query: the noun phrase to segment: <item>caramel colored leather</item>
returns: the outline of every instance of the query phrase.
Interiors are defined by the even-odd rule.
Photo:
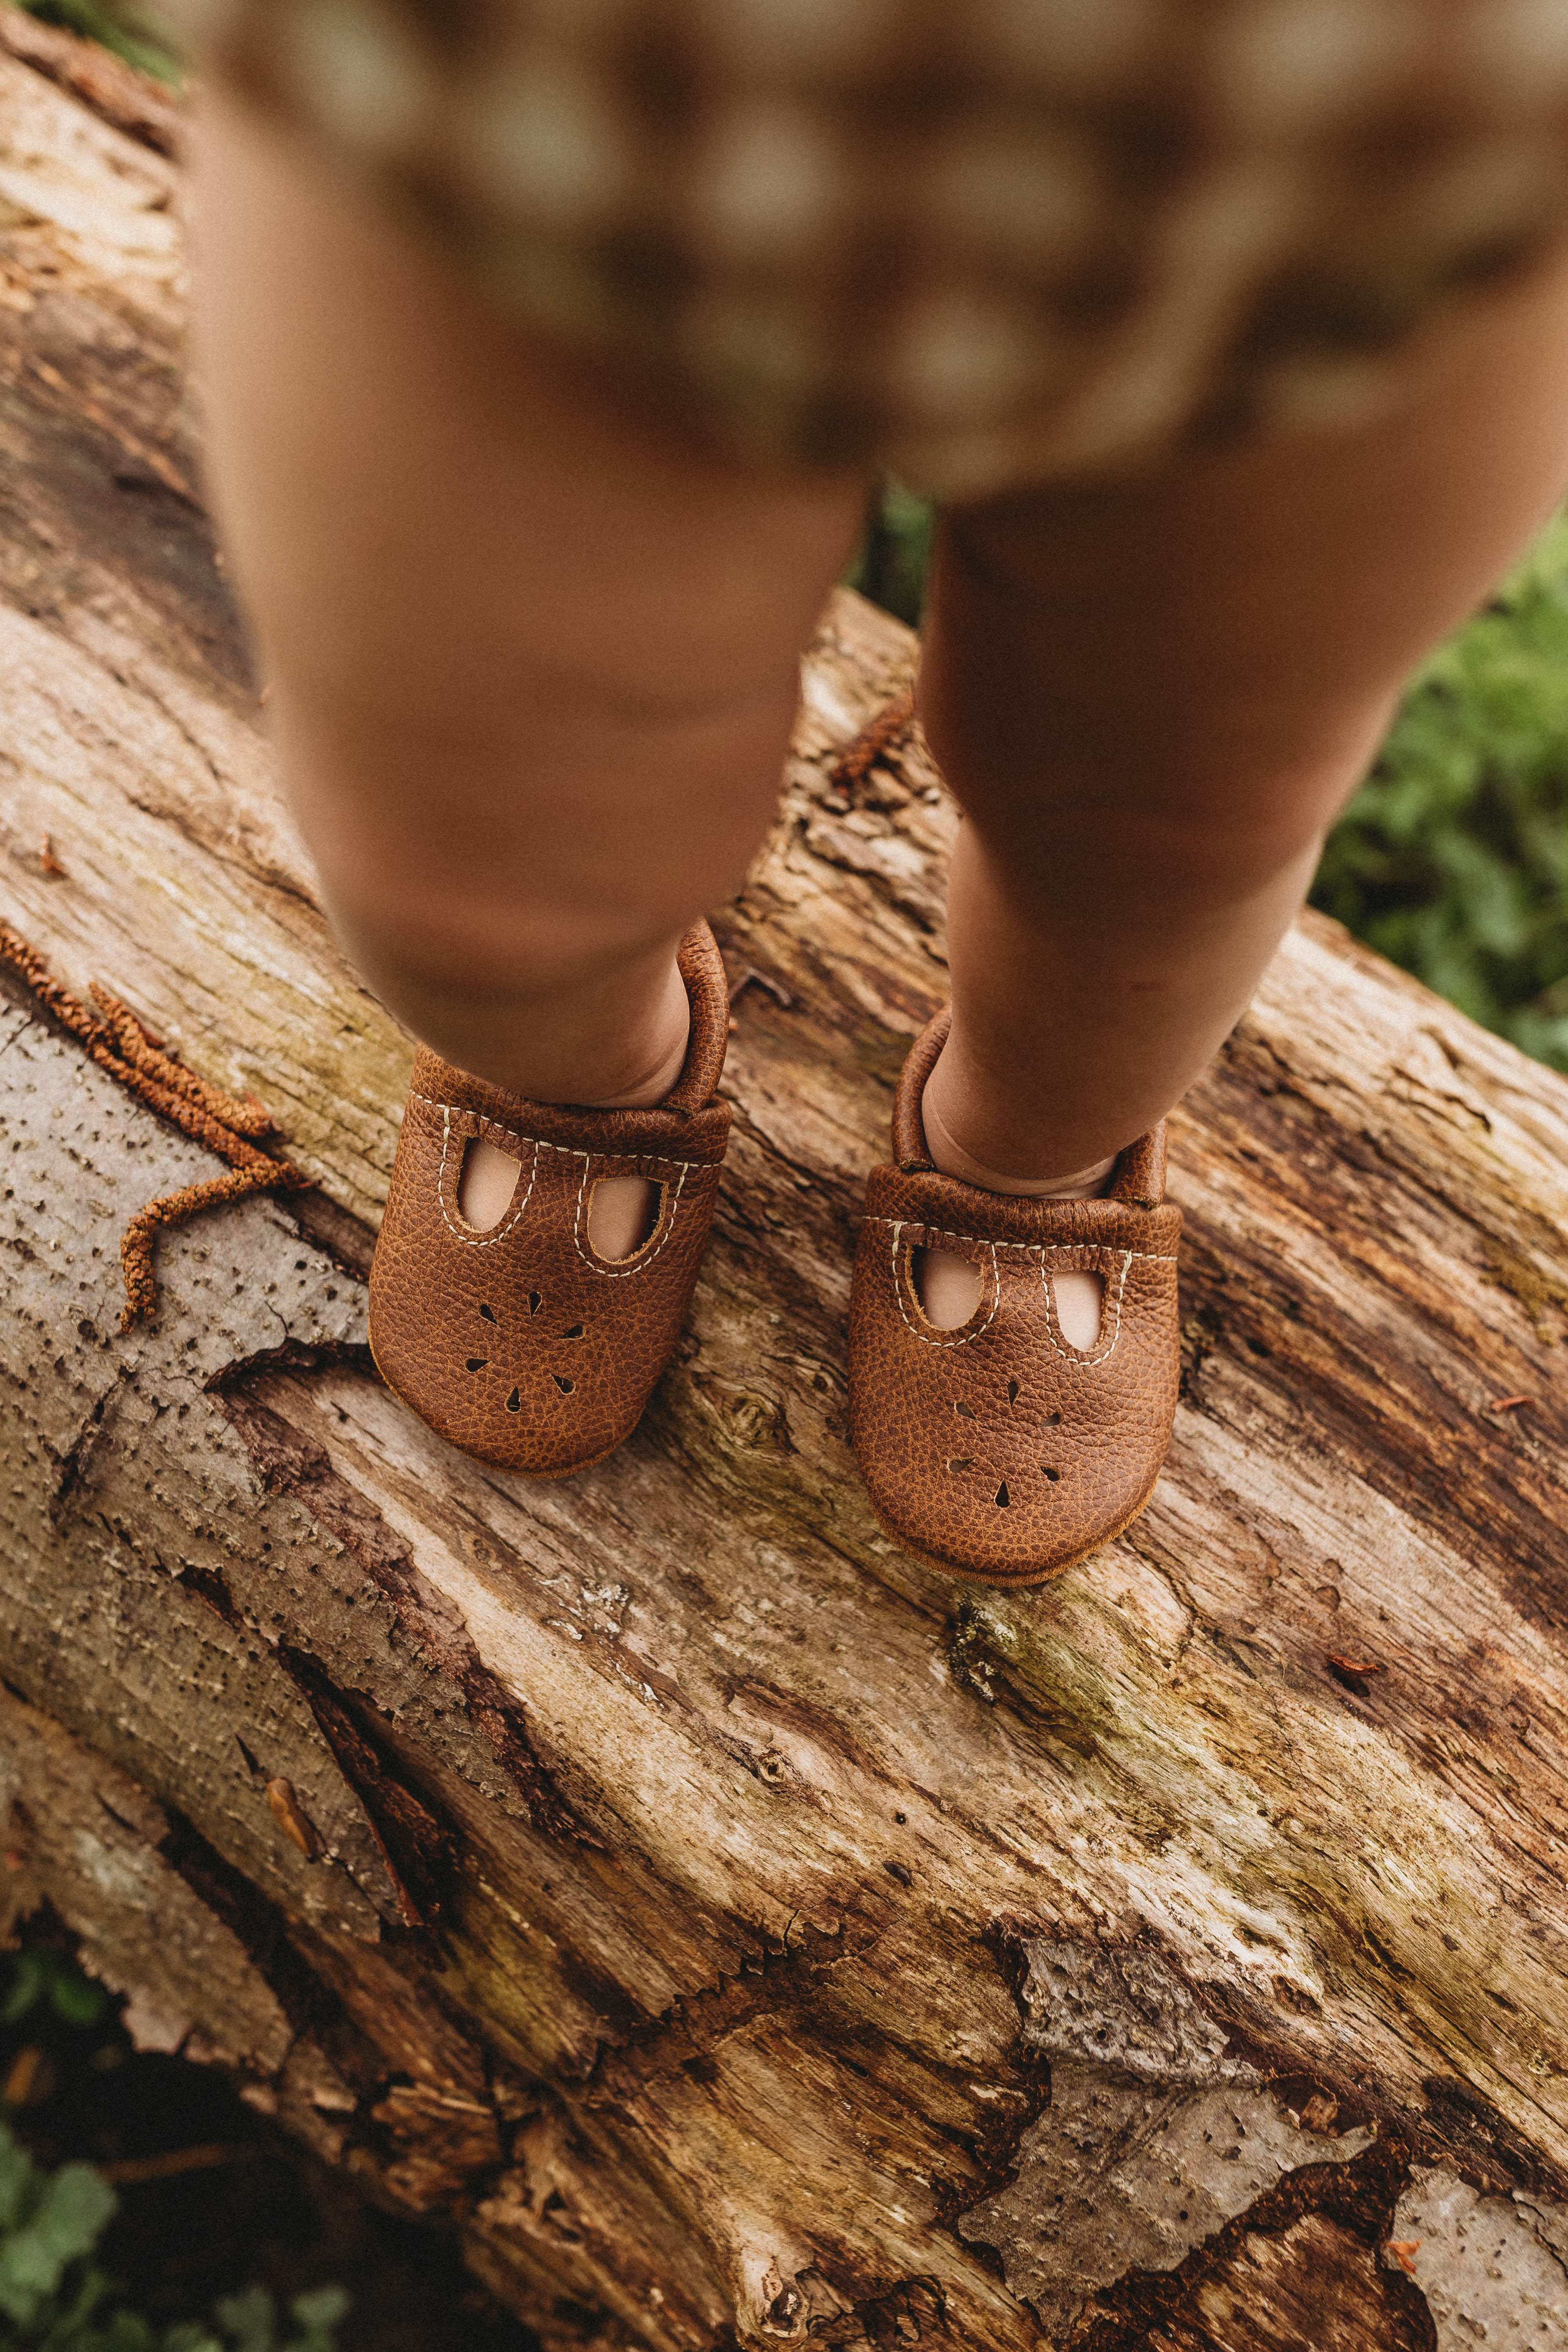
[[[438,1434],[478,1458],[535,1478],[559,1478],[605,1457],[632,1432],[677,1341],[705,1250],[731,1120],[728,1107],[713,1098],[727,1044],[729,1008],[724,969],[707,924],[698,924],[683,943],[679,959],[692,1009],[687,1061],[672,1092],[653,1108],[612,1111],[535,1103],[475,1081],[426,1048],[419,1051],[370,1284],[370,1336],[374,1359],[386,1383]],[[653,1231],[633,1257],[616,1263],[600,1258],[587,1238],[592,1187],[602,1178],[636,1174],[661,1187]],[[476,1232],[460,1215],[458,1191],[466,1142],[481,1136],[519,1160],[519,1180],[508,1210],[493,1228]]]
[[[1041,1202],[994,1193],[936,1171],[929,1157],[919,1105],[949,1026],[943,1012],[914,1044],[904,1067],[893,1114],[894,1164],[872,1171],[855,1264],[850,1316],[851,1439],[879,1520],[903,1549],[945,1571],[994,1584],[1034,1584],[1058,1575],[1130,1523],[1148,1501],[1169,1445],[1180,1376],[1176,1259],[1182,1213],[1163,1203],[1163,1124],[1120,1154],[1108,1197],[1087,1202]],[[952,1250],[980,1267],[982,1300],[967,1325],[943,1331],[926,1322],[913,1278],[912,1254],[922,1246]],[[1057,1318],[1050,1276],[1069,1267],[1100,1273],[1105,1286],[1098,1343],[1082,1351],[1065,1339]]]

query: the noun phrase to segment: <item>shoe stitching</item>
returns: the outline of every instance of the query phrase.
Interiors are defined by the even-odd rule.
[[[1088,1241],[1041,1244],[991,1241],[984,1237],[925,1226],[924,1230],[940,1239],[956,1241],[994,1250],[1004,1248],[1044,1255],[1050,1251],[1105,1248],[1109,1245]],[[1128,1259],[1160,1264],[1179,1264],[1178,1255],[1130,1250],[1114,1253]],[[898,1232],[904,1224],[921,1222],[913,1219],[895,1220],[868,1212],[861,1222],[887,1224]]]
[[[468,1107],[442,1102],[411,1089],[407,1099],[443,1113],[448,1124],[451,1114],[472,1116],[505,1140],[518,1146],[531,1145],[535,1151],[551,1150],[560,1155],[589,1159],[637,1161],[651,1159],[684,1171],[720,1166],[720,1162],[681,1160],[658,1151],[637,1153],[594,1150],[561,1146],[541,1139],[508,1129],[484,1114],[469,1110]]]
[[[1039,1270],[1047,1304],[1047,1336],[1054,1350],[1071,1369],[1080,1371],[1098,1368],[1108,1362],[1115,1351],[1121,1329],[1121,1311],[1127,1275],[1133,1256],[1145,1254],[1120,1252],[1122,1263],[1116,1281],[1114,1301],[1114,1327],[1109,1346],[1100,1349],[1098,1337],[1095,1350],[1074,1350],[1061,1344],[1057,1336],[1058,1327],[1056,1301],[1047,1276],[1043,1257]]]
[[[581,1236],[584,1223],[584,1195],[588,1181],[588,1166],[584,1166],[579,1187],[576,1213],[574,1221],[574,1240],[578,1255],[589,1270],[603,1278],[622,1279],[641,1274],[661,1252],[673,1234],[687,1169],[702,1163],[673,1163],[681,1169],[669,1205],[668,1222],[662,1237],[654,1244],[638,1253],[636,1261],[617,1269],[584,1250]],[[585,1160],[595,1158],[617,1155],[582,1154]]]
[[[1095,1247],[1093,1244],[994,1244],[973,1236],[943,1234],[943,1238],[962,1240],[992,1253],[993,1304],[984,1322],[957,1339],[940,1337],[915,1325],[906,1307],[899,1275],[899,1237],[905,1224],[919,1222],[914,1220],[892,1220],[878,1215],[865,1220],[890,1226],[893,1294],[901,1318],[913,1336],[926,1344],[948,1347],[961,1346],[984,1335],[994,1318],[1000,1304],[999,1280],[994,1254],[998,1247],[1020,1248],[1039,1255],[1039,1274],[1046,1295],[1047,1340],[1058,1356],[1073,1370],[1083,1371],[1108,1364],[1120,1341],[1126,1276],[1134,1259],[1164,1264],[1178,1263],[1173,1256],[1126,1250],[1114,1253],[1121,1262],[1113,1285],[1113,1326],[1109,1345],[1096,1345],[1094,1351],[1077,1351],[1063,1346],[1057,1337],[1056,1309],[1045,1260],[1048,1249]]]
[[[441,1160],[437,1175],[437,1198],[444,1222],[454,1239],[466,1246],[479,1248],[491,1245],[506,1238],[514,1228],[527,1208],[536,1181],[538,1151],[537,1144],[530,1166],[528,1184],[521,1201],[512,1207],[502,1223],[492,1229],[480,1232],[455,1223],[447,1209],[446,1196],[447,1166],[451,1133],[451,1106],[432,1106],[444,1110]]]
[[[875,1221],[891,1224],[891,1276],[895,1299],[900,1317],[913,1336],[925,1344],[946,1348],[962,1346],[984,1335],[997,1313],[1000,1303],[999,1270],[995,1263],[994,1245],[983,1242],[975,1244],[991,1251],[992,1304],[984,1320],[973,1330],[962,1330],[958,1336],[938,1332],[934,1327],[921,1328],[911,1319],[904,1302],[902,1285],[900,1278],[899,1238],[903,1223],[915,1221],[895,1221],[879,1218]]]

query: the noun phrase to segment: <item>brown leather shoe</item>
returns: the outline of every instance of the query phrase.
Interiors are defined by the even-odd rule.
[[[1056,1577],[1128,1526],[1148,1502],[1170,1442],[1179,1377],[1176,1255],[1182,1213],[1163,1204],[1163,1123],[1120,1154],[1108,1197],[1084,1202],[1046,1202],[999,1194],[935,1171],[928,1153],[920,1108],[924,1087],[949,1031],[946,1011],[915,1041],[902,1072],[892,1120],[895,1165],[872,1171],[854,1271],[850,1317],[851,1437],[872,1505],[882,1526],[908,1553],[951,1574],[1000,1585],[1030,1585]],[[925,1320],[913,1277],[912,1255],[920,1247],[942,1247],[970,1259],[983,1273],[981,1303],[966,1325],[941,1330]],[[1105,1282],[1100,1336],[1084,1351],[1066,1340],[1057,1318],[1050,1275],[1071,1267],[1099,1273]]]
[[[730,1125],[729,1108],[714,1098],[729,1031],[725,971],[708,925],[700,921],[683,940],[679,962],[691,1004],[690,1036],[685,1066],[670,1095],[652,1108],[606,1110],[535,1103],[474,1080],[426,1048],[419,1052],[370,1283],[370,1339],[376,1364],[387,1384],[437,1433],[473,1456],[538,1479],[562,1478],[606,1456],[632,1432],[679,1335],[706,1245]],[[588,1240],[589,1198],[600,1179],[638,1174],[661,1188],[649,1237],[626,1260],[601,1259]],[[519,1160],[519,1180],[508,1210],[492,1228],[479,1232],[462,1219],[458,1196],[467,1141],[482,1137]]]

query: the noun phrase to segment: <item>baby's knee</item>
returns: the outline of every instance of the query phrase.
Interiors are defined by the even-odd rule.
[[[531,889],[525,860],[517,868],[465,889],[426,885],[416,875],[367,866],[350,877],[327,879],[322,891],[334,930],[353,962],[394,1005],[413,994],[427,1000],[474,994],[505,997],[520,1008],[549,1003],[592,986],[600,976],[652,958],[684,929],[696,910],[684,896],[603,890],[591,901]]]

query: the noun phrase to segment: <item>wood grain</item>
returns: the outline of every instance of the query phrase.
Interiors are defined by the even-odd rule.
[[[179,346],[178,172],[16,62],[0,63],[0,911],[76,988],[100,978],[207,1077],[263,1097],[322,1189],[313,1206],[248,1202],[165,1240],[156,1327],[116,1338],[119,1232],[135,1206],[218,1165],[119,1092],[18,993],[0,1012],[0,1241],[11,1276],[0,1333],[0,1620],[14,1912],[47,1894],[111,1982],[135,1985],[315,2145],[412,2209],[452,2212],[480,2270],[548,2343],[700,2352],[758,2343],[1366,2347],[1433,2341],[1420,2284],[1381,2253],[1416,2167],[1460,2181],[1494,2220],[1521,2191],[1560,2215],[1568,2158],[1565,1821],[1568,1087],[1313,918],[1291,935],[1249,1015],[1173,1123],[1173,1193],[1184,1206],[1184,1391],[1170,1464],[1145,1517],[1051,1589],[967,1591],[901,1559],[870,1519],[846,1440],[844,1322],[856,1219],[906,1043],[943,996],[942,866],[956,816],[916,741],[836,789],[834,756],[910,678],[910,634],[844,593],[812,645],[778,825],[718,930],[740,990],[726,1081],[736,1132],[692,1323],[640,1431],[610,1463],[538,1490],[452,1454],[379,1387],[364,1353],[363,1271],[394,1150],[410,1046],[333,950],[269,772],[262,712],[208,535]],[[1058,2194],[1109,2215],[1159,2204],[1158,2107],[1195,2179],[1218,2155],[1188,2127],[1227,2098],[1295,2153],[1279,2186],[1167,2221],[1166,2251],[1038,2305]],[[1079,2162],[1047,2125],[1062,2070],[1120,2135]],[[121,1864],[98,1867],[77,1834],[96,1802],[121,1822]],[[155,1885],[177,1923],[153,1965],[145,1920]]]

